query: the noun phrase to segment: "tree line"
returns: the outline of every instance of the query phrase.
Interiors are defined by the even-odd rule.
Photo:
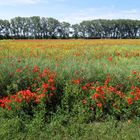
[[[107,20],[103,19],[93,20],[82,21],[81,23],[71,25],[70,23],[66,22],[60,22],[56,19],[52,18],[41,17],[37,16],[32,16],[34,17],[16,17],[9,20],[0,20],[0,39],[67,39],[72,38],[79,39],[77,38],[92,39],[99,39],[103,38],[108,39],[106,38],[121,39],[129,39],[129,38],[133,39],[140,38],[140,20],[121,19],[115,20]]]

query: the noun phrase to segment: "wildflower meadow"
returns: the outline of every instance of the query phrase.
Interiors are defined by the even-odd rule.
[[[89,140],[96,139],[114,139],[118,140],[123,139],[138,139],[140,135],[140,82],[140,39],[130,40],[116,39],[96,40],[84,40],[80,39],[76,40],[66,40],[1,40],[0,43],[0,139],[2,140],[19,139],[17,140],[26,139],[32,140],[37,139],[58,139],[63,140],[72,139],[77,139],[81,140],[85,139]]]

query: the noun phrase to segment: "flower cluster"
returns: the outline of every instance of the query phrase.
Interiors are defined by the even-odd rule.
[[[81,91],[82,89],[81,96],[82,98],[81,103],[85,106],[89,108],[93,111],[101,110],[101,112],[106,114],[110,112],[114,113],[119,112],[129,111],[130,115],[135,112],[135,114],[138,114],[139,112],[140,106],[139,101],[140,103],[140,88],[133,86],[132,86],[130,91],[128,93],[124,93],[119,90],[118,85],[115,87],[111,86],[109,82],[110,78],[108,77],[102,86],[98,82],[94,83],[85,83],[87,84],[81,86]]]
[[[14,95],[8,96],[9,97],[5,97],[1,99],[0,100],[0,107],[10,110],[11,110],[11,106],[13,103],[19,105],[20,103],[24,103],[24,102],[28,103],[28,104],[32,102],[34,103],[38,103],[42,100],[41,99],[45,97],[45,94],[44,93],[40,94],[35,93],[30,91],[31,90],[22,90],[24,91],[20,91]]]
[[[45,102],[47,103],[50,98],[54,95],[56,94],[55,79],[54,79],[56,75],[53,71],[52,73],[49,69],[44,69],[43,72],[40,72],[40,70],[38,66],[34,66],[33,70],[32,71],[37,74],[37,78],[39,77],[39,79],[35,79],[34,78],[34,82],[29,88],[28,86],[27,90],[22,90],[16,93],[16,94],[1,98],[0,101],[0,107],[10,110],[11,110],[11,106],[14,104],[16,108],[20,109],[19,108],[20,104],[39,104],[41,100],[45,98]],[[21,71],[20,72],[19,68],[17,72],[20,73]],[[40,83],[38,83],[38,80],[40,80]],[[44,78],[46,79],[43,79]]]

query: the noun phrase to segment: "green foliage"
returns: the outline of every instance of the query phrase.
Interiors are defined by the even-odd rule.
[[[13,18],[10,20],[0,20],[0,38],[3,39],[9,39],[7,38],[14,39],[31,39],[29,38],[36,39],[49,39],[47,38],[55,39],[62,38],[60,39],[76,38],[74,39],[81,38],[98,39],[107,38],[120,39],[120,38],[124,39],[128,39],[132,38],[132,39],[136,38],[140,38],[140,32],[139,34],[140,26],[140,21],[138,20],[118,19],[120,20],[106,20],[102,19],[96,20],[92,20],[82,21],[82,22],[78,24],[70,25],[69,23],[65,22],[60,23],[57,19],[51,18],[42,17],[36,16],[32,16],[34,17],[17,17]]]

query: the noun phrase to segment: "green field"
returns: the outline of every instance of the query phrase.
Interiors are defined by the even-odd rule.
[[[140,71],[140,40],[135,40],[1,40],[0,43],[0,122],[0,139],[4,140],[19,140],[23,139],[36,140],[40,139],[41,140],[47,139],[54,140],[67,140],[71,139],[78,140],[94,140],[92,139],[119,140],[123,139],[126,140],[138,140],[140,136]]]

